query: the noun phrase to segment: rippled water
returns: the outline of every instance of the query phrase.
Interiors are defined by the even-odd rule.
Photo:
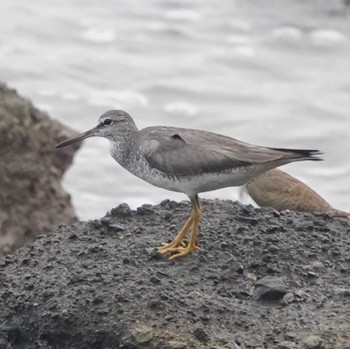
[[[350,86],[350,10],[341,1],[249,0],[194,1],[176,0],[151,1],[73,0],[34,0],[26,2],[17,0],[1,0],[0,5],[0,51],[1,79],[32,100],[39,107],[48,111],[51,115],[81,132],[95,125],[99,115],[108,109],[119,108],[127,110],[134,118],[139,127],[161,124],[204,129],[225,134],[249,142],[268,146],[318,148],[325,152],[326,161],[318,163],[300,163],[283,167],[290,173],[307,182],[337,208],[350,211],[350,163],[348,157],[350,150],[349,136]],[[135,207],[145,202],[156,203],[165,198],[186,199],[184,195],[168,192],[145,183],[129,174],[109,157],[107,140],[91,139],[86,142],[64,180],[65,187],[70,191],[81,218],[97,218],[121,202],[126,202]],[[223,190],[205,194],[201,197],[237,198],[236,188],[228,188]]]

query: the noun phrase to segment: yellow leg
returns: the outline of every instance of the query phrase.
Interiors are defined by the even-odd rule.
[[[184,244],[182,240],[186,235],[191,226],[193,221],[193,217],[191,212],[191,215],[187,221],[184,226],[177,235],[172,242],[168,244],[164,244],[163,246],[158,247],[158,251],[162,254],[166,254],[172,252],[176,248]]]
[[[172,242],[163,246],[159,247],[159,252],[162,254],[166,254],[171,252],[175,252],[177,253],[169,257],[170,260],[186,255],[198,250],[200,248],[196,244],[197,234],[199,222],[201,215],[201,208],[199,204],[198,196],[196,196],[192,199],[191,197],[192,209],[191,216],[187,221],[185,225],[178,234]],[[187,246],[182,241],[186,234],[191,227],[191,233],[190,240]]]

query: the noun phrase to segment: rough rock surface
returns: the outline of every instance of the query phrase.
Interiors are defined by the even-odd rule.
[[[190,211],[189,204],[166,201],[157,206],[146,205],[132,212],[125,203],[114,209],[102,219],[61,227],[51,235],[37,237],[34,242],[0,260],[0,348],[99,348],[150,349],[201,348],[205,349],[242,348],[309,348],[344,349],[350,346],[350,228],[347,222],[325,214],[285,212],[281,213],[268,209],[257,209],[229,201],[203,201],[204,216],[202,220],[199,240],[200,252],[171,262],[160,255],[154,247],[174,236]],[[254,300],[253,294],[261,279],[271,275],[283,281],[283,298]],[[276,279],[266,278],[261,284],[276,283]]]
[[[75,135],[75,133],[56,121],[52,120],[44,113],[35,108],[29,101],[19,96],[15,91],[0,83],[0,257],[19,247],[39,233],[49,232],[54,229],[60,224],[72,223],[75,218],[75,212],[71,204],[69,195],[65,193],[60,183],[64,173],[71,163],[75,152],[79,145],[65,149],[59,152],[55,150],[55,145],[64,138]]]

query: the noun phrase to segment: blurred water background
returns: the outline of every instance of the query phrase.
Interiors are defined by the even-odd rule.
[[[23,95],[30,98],[36,106],[49,112],[51,116],[81,132],[95,126],[98,116],[107,110],[118,108],[129,111],[140,128],[152,125],[168,125],[203,129],[228,135],[248,142],[267,146],[320,149],[325,153],[325,162],[301,163],[285,166],[284,170],[306,182],[337,208],[350,211],[350,140],[350,36],[350,12],[349,1],[325,0],[198,0],[194,1],[176,0],[119,1],[113,0],[33,0],[29,1],[1,0],[0,5],[0,79]],[[110,158],[108,151],[108,141],[103,139],[91,139],[85,142],[64,180],[65,187],[71,194],[81,219],[98,218],[119,203],[126,202],[134,208],[144,203],[157,203],[166,198],[185,200],[186,196],[154,187],[129,174]],[[234,187],[202,195],[200,197],[237,199],[237,191]]]

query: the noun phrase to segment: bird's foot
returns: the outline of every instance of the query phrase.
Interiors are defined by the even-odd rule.
[[[192,246],[191,247],[189,243],[188,246],[182,247],[184,246],[180,246],[171,250],[171,252],[175,252],[175,254],[171,255],[169,258],[169,260],[173,260],[180,257],[190,254],[199,250],[201,249],[197,246],[196,245]]]
[[[162,246],[159,246],[158,249],[159,253],[164,254],[170,253],[171,252],[179,247],[186,247],[186,244],[181,240],[179,241],[175,240],[174,240],[170,243],[162,243]]]
[[[189,243],[186,247],[186,245],[183,241],[179,242],[173,241],[173,242],[162,246],[158,248],[159,253],[163,254],[174,253],[174,254],[169,257],[169,260],[172,260],[178,258],[197,251],[200,249],[197,245],[191,246]]]

